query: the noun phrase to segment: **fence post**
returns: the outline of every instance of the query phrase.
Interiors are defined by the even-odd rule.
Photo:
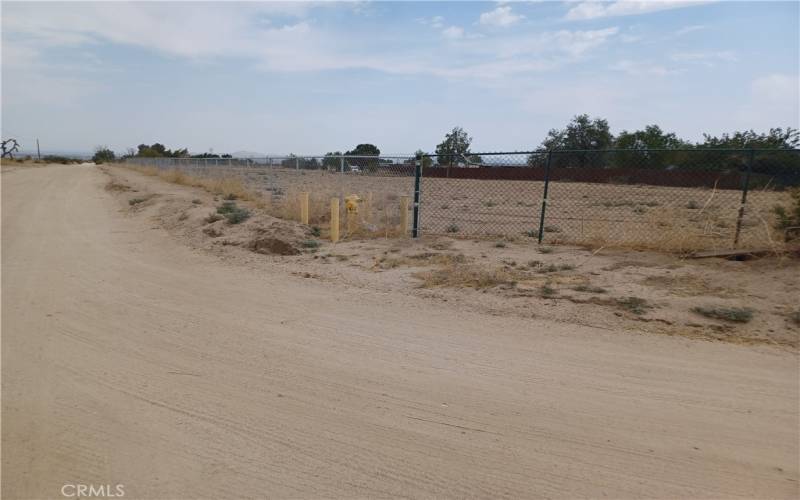
[[[331,210],[331,216],[330,237],[332,242],[335,243],[339,241],[339,198],[338,197],[334,198],[331,198],[330,208]]]
[[[420,203],[421,199],[420,184],[422,174],[423,156],[419,154],[416,159],[415,170],[414,193],[413,211],[412,232],[412,238],[418,238],[420,230],[419,226],[420,214]]]
[[[750,175],[751,175],[754,158],[754,150],[750,148],[748,156],[747,170],[745,176],[742,188],[742,196],[738,214],[733,245],[735,249],[738,245],[745,208],[749,187]]]
[[[296,156],[295,161],[296,170],[299,170],[299,157],[297,157]]]
[[[309,224],[309,192],[300,192],[300,222],[303,224]]]
[[[548,151],[545,170],[545,175],[542,204],[540,214],[540,221],[538,235],[538,243],[541,244],[543,239],[545,216],[548,198],[549,182],[551,163],[552,151]]]
[[[340,157],[340,173],[344,173],[344,157]]]

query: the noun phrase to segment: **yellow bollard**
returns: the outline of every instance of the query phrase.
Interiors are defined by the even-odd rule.
[[[409,211],[408,211],[410,199],[408,196],[400,196],[400,225],[401,237],[405,237],[408,233],[409,225]]]
[[[345,202],[347,221],[347,232],[348,236],[352,236],[355,232],[357,224],[358,214],[358,203],[362,200],[357,195],[353,194],[346,197]]]
[[[339,241],[339,198],[331,198],[331,219],[330,234],[331,240],[334,244]]]
[[[300,222],[303,224],[308,224],[309,220],[309,192],[300,192]]]

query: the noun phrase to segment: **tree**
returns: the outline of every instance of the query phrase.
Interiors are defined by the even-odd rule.
[[[188,151],[186,148],[173,151],[168,149],[163,144],[155,143],[151,145],[143,144],[138,145],[136,156],[139,157],[172,157],[176,158],[188,156]]]
[[[752,130],[734,132],[733,134],[724,133],[719,137],[712,136],[708,134],[704,134],[704,139],[703,143],[697,144],[698,148],[714,148],[747,149],[751,148],[756,149],[793,149],[800,146],[800,130],[789,127],[785,130],[781,128],[771,128],[769,132],[760,134]]]
[[[352,156],[380,156],[380,150],[373,144],[366,143],[364,144],[358,144],[353,150],[345,152],[345,155]]]
[[[2,140],[2,159],[7,157],[13,159],[13,153],[17,152],[19,148],[19,144],[17,140],[12,138],[6,140]]]
[[[415,152],[415,157],[421,157],[422,159],[422,167],[425,168],[431,167],[433,161],[431,157],[432,156],[423,156],[427,153],[420,149]]]
[[[677,137],[675,133],[666,133],[657,125],[648,125],[644,129],[631,132],[623,131],[617,136],[614,147],[625,151],[619,151],[615,153],[617,167],[629,167],[662,168],[680,163],[686,155],[682,152],[676,151],[667,151],[689,148],[693,147],[690,143]]]
[[[329,170],[339,170],[341,165],[341,160],[340,158],[342,154],[339,150],[335,152],[330,152],[326,153],[322,161],[323,167]]]
[[[613,138],[607,120],[599,118],[591,119],[588,114],[576,115],[564,129],[551,129],[539,149],[549,151],[570,150],[574,152],[553,155],[552,163],[561,166],[578,166],[583,167],[589,165],[595,166],[604,164],[607,158],[591,151],[609,149],[613,143]]]
[[[444,140],[436,146],[436,154],[439,165],[452,165],[457,164],[465,156],[470,154],[470,148],[472,139],[462,127],[456,126],[450,132],[446,134]]]
[[[356,166],[371,171],[377,170],[379,164],[378,157],[380,154],[380,150],[373,144],[366,143],[364,144],[359,144],[352,150],[345,153],[348,156],[372,156],[376,157],[375,159],[359,158],[353,158],[347,159],[347,164],[350,166]]]
[[[99,146],[95,149],[95,153],[91,160],[97,164],[101,164],[107,162],[113,162],[116,158],[115,153],[106,146]]]

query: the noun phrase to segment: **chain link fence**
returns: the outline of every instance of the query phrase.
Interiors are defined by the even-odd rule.
[[[674,251],[726,249],[742,246],[780,245],[793,229],[776,223],[776,206],[792,207],[790,189],[800,187],[800,150],[633,150],[547,151],[511,153],[477,153],[465,155],[426,155],[422,156],[420,229],[423,234],[448,234],[452,236],[533,238],[537,242],[627,246]]]
[[[336,198],[345,228],[344,236],[385,236],[441,234],[457,237],[518,238],[539,242],[637,247],[673,251],[708,250],[752,246],[779,245],[799,231],[791,216],[781,222],[777,211],[794,214],[793,190],[800,189],[800,150],[731,150],[709,149],[674,150],[635,149],[627,150],[545,151],[502,153],[472,153],[464,155],[348,156],[341,155],[244,158],[128,158],[126,163],[137,168],[215,183],[211,188],[220,193],[237,189],[256,196],[273,216],[299,220],[301,199],[309,197],[308,223],[326,230],[332,217],[331,200]]]

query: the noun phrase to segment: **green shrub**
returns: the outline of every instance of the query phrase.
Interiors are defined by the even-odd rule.
[[[248,219],[251,215],[249,210],[237,206],[234,201],[224,201],[217,209],[217,213],[223,216],[231,224],[238,224]]]

